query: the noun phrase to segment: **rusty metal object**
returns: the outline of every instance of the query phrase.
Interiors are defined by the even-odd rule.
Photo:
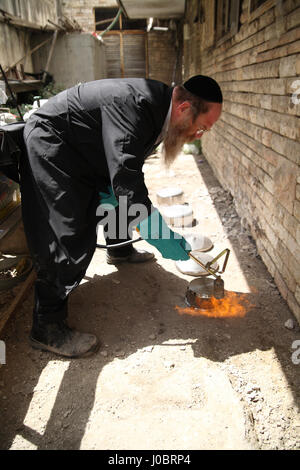
[[[224,281],[220,278],[214,280],[214,279],[207,277],[205,278],[197,278],[192,281],[189,285],[186,292],[185,299],[185,303],[190,307],[207,310],[213,308],[213,304],[212,299],[223,299],[225,295],[224,286]]]
[[[225,293],[224,286],[224,281],[220,278],[222,277],[218,277],[218,278],[214,280],[214,291],[213,295],[216,299],[220,299],[224,298]]]
[[[185,301],[188,306],[198,308],[207,309],[214,308],[211,300],[214,296],[215,299],[222,299],[225,295],[224,282],[221,277],[217,272],[211,268],[212,264],[222,256],[226,254],[222,269],[219,273],[224,273],[227,264],[230,251],[229,249],[225,249],[211,261],[205,265],[196,257],[189,252],[189,256],[198,263],[207,271],[208,275],[212,275],[215,279],[209,277],[195,278],[189,285],[185,297]]]
[[[213,295],[214,291],[214,280],[211,278],[196,278],[190,283],[187,289],[185,299],[186,304],[190,307],[202,308],[212,308],[211,303],[210,305],[210,300]]]

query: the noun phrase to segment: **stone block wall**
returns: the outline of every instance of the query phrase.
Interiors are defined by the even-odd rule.
[[[219,83],[224,94],[224,106],[221,118],[211,131],[202,138],[203,151],[220,182],[234,197],[237,210],[243,221],[250,229],[257,245],[258,251],[296,318],[300,321],[300,4],[299,0],[267,1],[258,16],[249,13],[249,0],[243,0],[241,4],[239,29],[237,33],[221,43],[214,40],[213,25],[213,2],[202,0],[202,22],[189,21],[198,2],[191,0],[188,4],[185,28],[185,49],[184,62],[185,78],[197,73],[213,76]]]
[[[98,40],[89,33],[78,32],[59,34],[53,53],[52,59],[50,65],[49,72],[53,77],[57,86],[64,88],[68,88],[80,83],[106,78],[106,59],[105,46]],[[50,48],[50,44],[48,44],[41,50],[36,52],[33,62],[35,70],[43,70]],[[37,42],[41,41],[41,37],[36,37]]]
[[[181,82],[181,68],[182,58],[180,53],[174,45],[176,41],[176,36],[174,31],[168,31],[164,32],[160,31],[150,31],[148,34],[148,63],[149,71],[148,78],[158,80],[170,85],[173,81],[177,84]],[[176,46],[180,48],[180,45]]]
[[[117,0],[62,0],[61,3],[62,13],[70,18],[76,19],[83,29],[85,31],[91,32],[96,30],[95,25],[95,16],[94,9],[104,7],[118,8]]]

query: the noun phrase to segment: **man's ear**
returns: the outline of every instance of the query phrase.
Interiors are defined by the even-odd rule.
[[[175,87],[173,91],[172,98],[172,111],[171,118],[172,122],[177,122],[178,118],[180,120],[186,116],[191,108],[191,104],[187,101],[181,101],[179,98],[179,87]]]
[[[188,101],[183,101],[185,102],[178,103],[176,106],[177,109],[179,113],[184,113],[190,110],[191,105],[190,104]]]
[[[182,102],[178,102],[178,101],[174,103],[172,109],[172,119],[178,120],[177,119],[181,120],[183,118],[188,115],[188,111],[189,111],[191,107],[190,103],[186,101]]]

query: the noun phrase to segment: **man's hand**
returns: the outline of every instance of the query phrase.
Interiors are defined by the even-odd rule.
[[[158,210],[154,210],[148,218],[143,220],[138,224],[137,228],[142,238],[159,250],[164,258],[176,260],[186,260],[190,259],[188,253],[191,249],[191,247],[188,243],[182,236],[175,232],[174,232],[167,226]]]

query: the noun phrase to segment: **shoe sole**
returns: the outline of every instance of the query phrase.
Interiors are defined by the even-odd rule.
[[[135,261],[130,260],[130,257],[112,260],[107,260],[107,264],[112,265],[126,263],[136,264],[143,263],[153,260],[155,256],[154,255],[150,258],[146,259],[134,260]]]
[[[77,355],[70,355],[62,353],[61,351],[54,347],[49,346],[39,342],[30,337],[29,340],[30,345],[35,349],[36,349],[48,352],[52,352],[60,356],[68,358],[82,358],[87,357],[97,352],[100,346],[100,341],[99,341],[87,351],[84,353]]]
[[[196,251],[205,253],[206,252],[210,251],[214,248],[214,244],[212,242],[211,245],[209,245],[206,247],[198,249],[192,250],[190,251]]]
[[[205,248],[199,249],[198,250],[198,251],[203,252],[207,252],[213,249],[214,247],[213,243],[211,243],[211,245]]]
[[[108,260],[107,259],[107,264],[111,265],[123,263],[129,262],[128,259],[130,258],[126,258],[124,259]]]

